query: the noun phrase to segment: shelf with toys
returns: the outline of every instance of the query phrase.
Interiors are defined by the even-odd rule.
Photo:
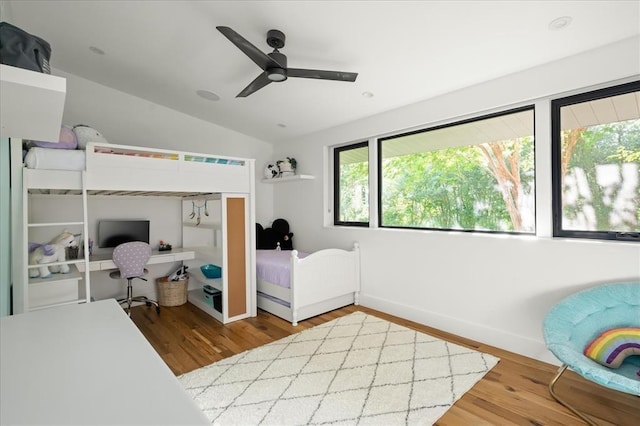
[[[263,174],[264,178],[260,181],[263,183],[278,183],[305,180],[312,180],[316,178],[312,175],[300,174],[296,174],[296,171],[298,163],[296,159],[292,157],[286,157],[285,159],[276,161],[275,164],[266,164]]]
[[[301,174],[299,175],[293,175],[278,177],[274,177],[270,179],[262,179],[261,182],[264,183],[274,184],[279,183],[295,181],[306,180],[312,180],[316,178],[311,175],[305,175]]]
[[[25,269],[14,272],[25,277],[27,284],[19,305],[15,305],[18,312],[24,312],[75,303],[83,303],[90,297],[89,282],[89,274],[86,273],[88,260],[79,254],[85,252],[84,241],[87,234],[87,215],[84,207],[72,213],[72,220],[66,221],[52,212],[42,211],[27,211],[23,212],[25,218],[23,231],[27,237],[23,248]]]

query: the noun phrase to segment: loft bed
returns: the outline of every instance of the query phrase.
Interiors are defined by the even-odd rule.
[[[86,143],[86,150],[31,148],[23,159],[22,140],[12,140],[11,147],[12,163],[24,162],[22,170],[15,168],[12,174],[16,189],[12,196],[15,200],[12,216],[17,218],[22,217],[23,228],[17,233],[13,251],[25,253],[21,259],[16,259],[21,265],[13,268],[16,282],[31,282],[25,271],[29,269],[26,250],[30,227],[64,226],[66,223],[44,224],[28,224],[27,206],[29,194],[79,195],[83,197],[84,221],[71,223],[76,226],[84,226],[82,235],[88,235],[87,222],[87,205],[86,196],[99,195],[128,196],[169,196],[185,199],[221,194],[249,194],[250,205],[254,205],[253,196],[255,184],[255,160],[215,155],[95,142]],[[26,287],[18,286],[17,312],[27,311],[29,305]],[[86,302],[90,297],[89,275],[85,274],[85,299],[79,293],[79,298],[62,304]],[[77,268],[89,270],[88,259],[79,260]],[[83,238],[84,252],[88,252],[87,238]],[[254,222],[254,213],[251,207],[249,221]],[[253,256],[249,257],[249,265],[253,264]],[[248,282],[250,288],[255,289],[255,285]],[[255,302],[251,314],[255,315]]]
[[[299,321],[351,304],[357,304],[360,288],[360,266],[359,245],[356,243],[351,251],[332,248],[318,251],[310,254],[301,253],[296,250],[256,250],[257,286],[258,291],[257,298],[258,307],[290,322],[295,327]]]
[[[41,148],[32,148],[25,158],[25,184],[28,188],[50,190],[76,190],[78,195],[84,186],[90,195],[147,195],[170,195],[179,196],[216,193],[253,193],[253,160],[205,154],[102,143],[88,143],[85,151]]]

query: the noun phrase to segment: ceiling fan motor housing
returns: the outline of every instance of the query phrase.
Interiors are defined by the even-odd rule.
[[[267,55],[277,62],[282,68],[273,67],[266,70],[268,78],[272,81],[277,82],[283,81],[287,79],[286,69],[287,67],[287,57],[283,54],[279,52],[275,51]]]
[[[272,52],[267,55],[269,56],[278,63],[281,67],[286,69],[287,67],[287,59],[286,55],[276,51]]]
[[[285,34],[278,30],[273,29],[268,31],[267,36],[267,44],[271,47],[275,49],[282,49],[285,45]]]

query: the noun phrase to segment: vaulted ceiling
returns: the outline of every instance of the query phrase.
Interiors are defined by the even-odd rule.
[[[569,56],[640,34],[640,1],[161,1],[44,1],[2,1],[2,18],[50,42],[52,50],[52,67],[266,141],[275,142],[295,138]],[[298,78],[274,83],[245,98],[235,98],[262,70],[217,30],[216,26],[229,26],[265,53],[272,52],[266,42],[266,32],[274,28],[286,33],[286,45],[280,51],[288,56],[289,67],[358,72],[355,83]],[[199,96],[196,91],[208,91],[220,98],[212,101]]]

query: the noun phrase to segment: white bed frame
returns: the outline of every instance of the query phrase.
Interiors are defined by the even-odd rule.
[[[48,193],[82,195],[84,214],[84,235],[88,235],[86,195],[142,195],[188,197],[214,193],[249,194],[250,202],[250,222],[255,224],[255,160],[251,159],[132,146],[91,142],[86,145],[86,170],[78,171],[13,168],[12,178],[16,192],[12,192],[12,216],[16,218],[22,217],[22,225],[14,237],[13,249],[15,253],[24,253],[21,259],[14,263],[13,271],[15,282],[27,282],[25,266],[28,262],[26,251],[27,225],[26,209],[22,208],[23,203],[28,203],[28,193],[39,190]],[[22,163],[22,140],[12,140],[11,150],[12,160],[16,165]],[[18,312],[22,312],[22,306],[26,306],[25,286],[19,285],[14,290],[14,305],[17,299],[19,307]],[[251,270],[249,291],[255,291],[255,258],[252,254],[247,262],[247,267]],[[89,274],[85,279],[86,295],[90,294]],[[255,248],[255,234],[250,234],[250,244]],[[86,237],[84,251],[89,252]],[[254,302],[251,317],[256,315]],[[76,302],[90,302],[88,298]],[[84,267],[89,268],[88,262]]]
[[[359,305],[360,279],[360,261],[359,246],[356,242],[351,252],[339,249],[326,249],[315,252],[302,259],[298,258],[298,250],[291,251],[290,288],[279,286],[258,278],[257,283],[258,291],[287,302],[291,304],[289,308],[258,294],[257,303],[259,308],[291,322],[294,327],[302,320],[351,304]]]
[[[171,195],[202,193],[254,193],[255,183],[252,178],[255,160],[215,155],[132,146],[98,143],[88,143],[86,147],[86,166],[84,171],[25,169],[26,180],[22,184],[28,188],[75,190],[85,189],[90,192],[107,191],[104,195],[143,195],[146,191],[161,195],[165,193]],[[114,194],[118,191],[126,191],[131,194]]]

